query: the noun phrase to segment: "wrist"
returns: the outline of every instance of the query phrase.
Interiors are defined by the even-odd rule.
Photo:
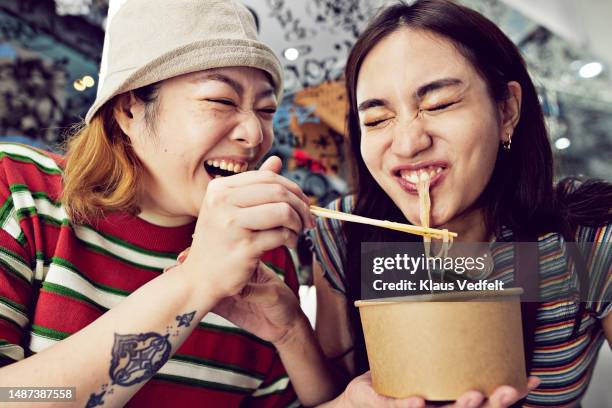
[[[294,322],[284,335],[278,340],[272,343],[280,352],[288,350],[297,345],[302,345],[311,338],[314,338],[314,333],[309,321],[298,305],[298,309]]]
[[[220,300],[226,296],[219,292],[216,285],[211,282],[210,283],[204,274],[197,274],[185,263],[181,263],[169,269],[166,273],[175,275],[186,283],[189,289],[189,296],[194,298],[196,302],[203,303],[202,308],[210,309],[216,305]]]

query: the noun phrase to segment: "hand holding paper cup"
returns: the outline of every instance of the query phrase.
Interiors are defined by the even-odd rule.
[[[523,290],[519,288],[491,291],[452,293],[413,296],[401,298],[361,301],[355,302],[360,312],[374,389],[380,394],[396,398],[404,398],[417,395],[432,401],[456,400],[467,391],[474,390],[490,397],[500,385],[508,385],[522,393],[527,391],[527,380],[525,371],[519,296]]]
[[[381,395],[376,392],[372,385],[372,376],[370,370],[352,380],[342,395],[324,407],[361,408],[395,407],[399,408],[410,407],[416,408],[427,407],[426,402],[423,398],[416,396],[398,399]],[[497,388],[488,399],[483,393],[476,391],[469,391],[460,396],[456,401],[442,406],[444,408],[474,408],[478,407],[487,408],[504,408],[509,407],[526,396],[527,392],[521,392],[509,386],[504,385]],[[529,392],[534,389],[539,385],[540,381],[537,377],[530,377],[527,386]],[[442,407],[437,403],[436,407]]]

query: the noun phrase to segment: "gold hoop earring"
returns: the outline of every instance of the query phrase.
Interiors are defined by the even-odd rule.
[[[512,133],[510,131],[508,134],[508,138],[507,140],[502,142],[502,147],[505,149],[503,150],[509,151],[511,148]]]

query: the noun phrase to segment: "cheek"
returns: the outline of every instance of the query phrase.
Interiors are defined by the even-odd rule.
[[[495,165],[498,150],[497,137],[497,127],[491,123],[479,123],[467,128],[468,132],[463,133],[464,137],[458,137],[449,147],[455,160],[455,168],[449,180],[452,186],[450,194],[460,201],[465,205],[470,205],[478,198],[488,183]]]
[[[272,121],[266,121],[261,126],[262,130],[263,138],[261,146],[262,154],[264,154],[268,152],[272,146],[275,138]]]
[[[492,123],[478,126],[471,133],[473,136],[466,140],[462,149],[463,156],[467,157],[470,165],[477,174],[472,176],[481,176],[487,178],[490,174],[495,163],[498,149],[497,127]]]
[[[487,120],[485,116],[480,115],[470,112],[459,116],[445,123],[443,128],[444,140],[447,149],[455,155],[455,159],[463,161],[463,165],[480,167],[480,170],[483,170],[482,166],[489,163],[495,157],[497,149],[498,141],[497,135],[499,130],[497,124],[491,119]]]
[[[363,159],[366,165],[371,172],[375,172],[382,166],[382,162],[384,153],[384,147],[382,143],[381,144],[382,138],[380,137],[376,137],[372,135],[362,136],[360,144],[360,152]]]

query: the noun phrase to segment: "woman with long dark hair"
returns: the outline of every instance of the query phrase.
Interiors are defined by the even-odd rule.
[[[496,25],[473,10],[445,0],[422,0],[410,5],[400,3],[383,10],[359,37],[346,64],[346,88],[349,102],[348,131],[357,171],[356,194],[332,203],[330,208],[372,218],[420,224],[416,179],[424,172],[431,176],[431,225],[459,233],[459,241],[476,242],[536,241],[540,267],[528,278],[540,296],[539,303],[522,304],[527,373],[540,378],[541,384],[532,379],[525,403],[529,406],[577,406],[587,388],[598,351],[605,337],[612,343],[610,255],[596,243],[586,254],[576,250],[576,244],[609,242],[612,234],[612,186],[602,181],[567,179],[554,185],[552,153],[538,96],[518,49]],[[352,303],[361,296],[360,265],[361,242],[417,240],[409,235],[357,224],[319,219],[315,236],[318,333],[324,350],[349,377],[369,370],[360,320]],[[548,298],[556,281],[571,285],[582,301],[571,296],[553,301]],[[512,244],[508,247],[498,258],[513,259]],[[463,406],[478,406],[484,397],[475,395],[471,405],[462,400]]]

